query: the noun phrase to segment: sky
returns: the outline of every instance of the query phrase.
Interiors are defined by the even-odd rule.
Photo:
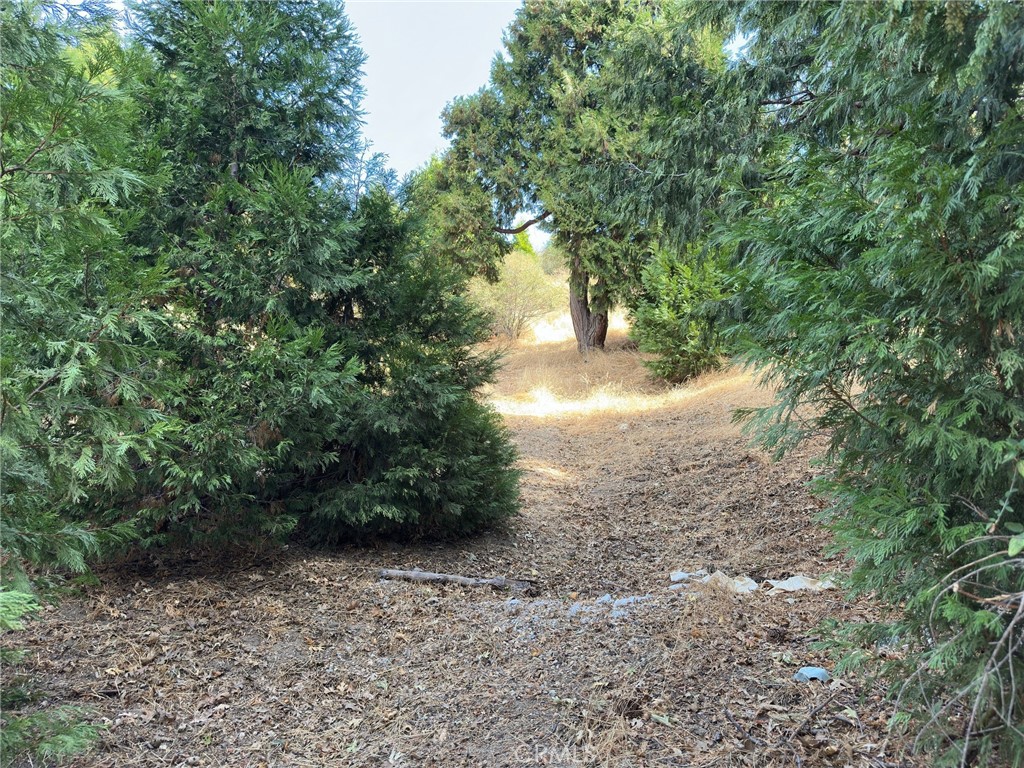
[[[502,45],[502,35],[522,3],[517,0],[347,0],[345,8],[368,59],[364,65],[365,136],[373,143],[375,151],[386,153],[399,178],[424,164],[432,154],[445,148],[440,115],[445,105],[456,96],[473,94],[488,82],[491,62]]]

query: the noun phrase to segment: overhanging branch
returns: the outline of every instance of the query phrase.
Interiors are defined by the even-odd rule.
[[[544,213],[514,228],[495,228],[494,231],[501,234],[514,235],[521,233],[530,227],[546,219],[551,215],[551,211],[545,211]]]

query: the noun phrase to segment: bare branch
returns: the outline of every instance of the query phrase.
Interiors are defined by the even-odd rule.
[[[522,224],[517,227],[511,228],[504,228],[498,227],[493,230],[499,234],[514,235],[519,234],[532,226],[545,220],[551,215],[551,211],[545,211],[541,215]]]

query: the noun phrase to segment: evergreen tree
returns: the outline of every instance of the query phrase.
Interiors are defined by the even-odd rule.
[[[646,365],[659,377],[671,382],[679,382],[721,367],[725,356],[725,327],[727,319],[722,311],[725,295],[725,271],[715,258],[698,252],[685,253],[682,257],[674,250],[659,249],[642,274],[642,291],[632,308],[632,333],[642,351],[658,355]]]
[[[135,221],[130,199],[151,180],[140,172],[142,146],[134,93],[147,61],[120,46],[103,8],[85,3],[66,8],[51,3],[0,3],[0,254],[0,582],[0,632],[18,631],[22,617],[53,596],[63,573],[83,571],[105,542],[122,541],[131,534],[125,526],[101,529],[75,521],[74,510],[86,500],[105,494],[137,492],[134,469],[165,450],[176,423],[164,405],[174,397],[173,382],[161,373],[172,358],[157,343],[164,321],[157,307],[172,285],[162,265],[147,265],[123,235]],[[0,753],[5,764],[29,753],[47,760],[80,751],[95,737],[95,728],[80,723],[80,714],[67,709],[31,711],[15,668],[16,656],[5,652]]]
[[[878,660],[884,644],[905,649],[888,664],[903,708],[918,718],[924,745],[946,749],[944,764],[1024,764],[1020,681],[1024,675],[1024,433],[1024,249],[1024,161],[1021,150],[1024,85],[1024,11],[1013,3],[904,4],[810,3],[797,7],[749,4],[738,17],[752,38],[747,87],[779,115],[760,183],[736,198],[742,217],[726,235],[743,253],[746,358],[778,389],[776,404],[755,415],[760,440],[781,451],[811,434],[829,434],[828,473],[818,488],[832,494],[831,526],[854,564],[850,588],[884,598],[895,608],[888,620],[850,633],[851,660]]]
[[[134,518],[144,522],[147,535],[193,541],[252,541],[254,537],[280,538],[295,526],[296,516],[282,497],[307,471],[335,460],[328,443],[338,435],[346,408],[355,399],[357,363],[352,357],[343,309],[327,300],[360,280],[344,258],[353,241],[346,199],[336,179],[354,153],[358,122],[360,52],[343,14],[333,2],[279,2],[247,3],[183,0],[135,7],[139,38],[157,59],[145,96],[145,119],[166,160],[165,181],[135,233],[136,242],[158,254],[174,269],[181,286],[164,308],[172,330],[169,339],[183,365],[183,390],[174,405],[182,424],[178,450],[144,467],[148,490]]]
[[[618,219],[635,229],[647,232],[654,244],[641,270],[639,284],[627,297],[634,336],[643,350],[659,356],[648,366],[661,377],[676,382],[720,366],[725,349],[724,329],[734,309],[726,281],[729,251],[712,242],[710,234],[720,216],[724,182],[750,163],[752,112],[733,72],[727,68],[724,41],[732,28],[728,21],[713,17],[691,2],[666,2],[618,19],[607,34],[609,54],[592,81],[593,102],[579,117],[592,146],[588,161],[573,168],[574,186],[594,188]]]
[[[506,53],[494,61],[489,86],[473,96],[456,99],[445,112],[446,133],[454,139],[447,160],[467,176],[475,176],[495,201],[500,231],[514,235],[520,229],[511,225],[518,213],[531,213],[553,231],[555,245],[567,255],[569,271],[570,311],[579,349],[603,348],[607,332],[609,308],[637,286],[640,266],[647,252],[649,237],[646,228],[628,226],[598,187],[586,182],[576,170],[603,152],[585,118],[597,106],[595,86],[610,54],[608,34],[617,25],[641,12],[640,6],[626,3],[560,4],[529,2],[520,10],[506,34]]]
[[[423,253],[429,253],[468,277],[481,276],[492,281],[497,279],[498,263],[511,250],[507,239],[495,229],[491,197],[474,179],[461,174],[449,158],[432,157],[425,167],[410,176],[403,191],[403,203],[412,220],[412,235],[417,241],[414,247]]]
[[[357,317],[357,355],[362,364],[358,401],[345,415],[344,426],[334,446],[338,461],[306,479],[310,493],[305,508],[310,533],[323,542],[366,533],[469,533],[502,520],[517,508],[517,474],[509,469],[515,457],[507,433],[498,416],[478,401],[473,391],[494,376],[496,357],[476,354],[470,346],[486,337],[486,318],[469,304],[463,290],[464,275],[441,259],[415,251],[409,221],[384,189],[378,188],[360,201],[355,221],[359,234],[354,252],[357,266],[369,277],[347,296]]]
[[[473,399],[472,390],[494,371],[491,361],[474,361],[466,346],[478,338],[476,321],[451,294],[460,290],[431,253],[412,258],[410,236],[385,189],[351,185],[352,164],[366,148],[358,138],[361,55],[340,6],[333,2],[213,2],[183,0],[139,6],[139,35],[161,65],[150,83],[146,117],[171,164],[168,182],[136,236],[173,264],[183,285],[166,307],[188,381],[176,407],[182,421],[181,451],[147,467],[150,492],[138,515],[152,536],[192,542],[252,542],[254,535],[279,539],[305,519],[302,532],[332,542],[359,532],[472,528],[515,509],[508,441]],[[495,481],[489,486],[453,475],[458,462],[477,462],[475,475]]]

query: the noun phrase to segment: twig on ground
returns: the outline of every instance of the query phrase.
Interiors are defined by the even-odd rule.
[[[464,586],[490,586],[496,589],[512,589],[525,590],[530,588],[534,583],[529,580],[523,580],[507,579],[502,576],[488,578],[472,577],[415,570],[405,570],[381,569],[381,579],[397,579],[421,582],[452,583]]]
[[[726,718],[729,722],[741,735],[746,741],[759,746],[768,746],[766,742],[754,736],[748,731],[741,726],[731,711],[727,707],[724,711]]]

